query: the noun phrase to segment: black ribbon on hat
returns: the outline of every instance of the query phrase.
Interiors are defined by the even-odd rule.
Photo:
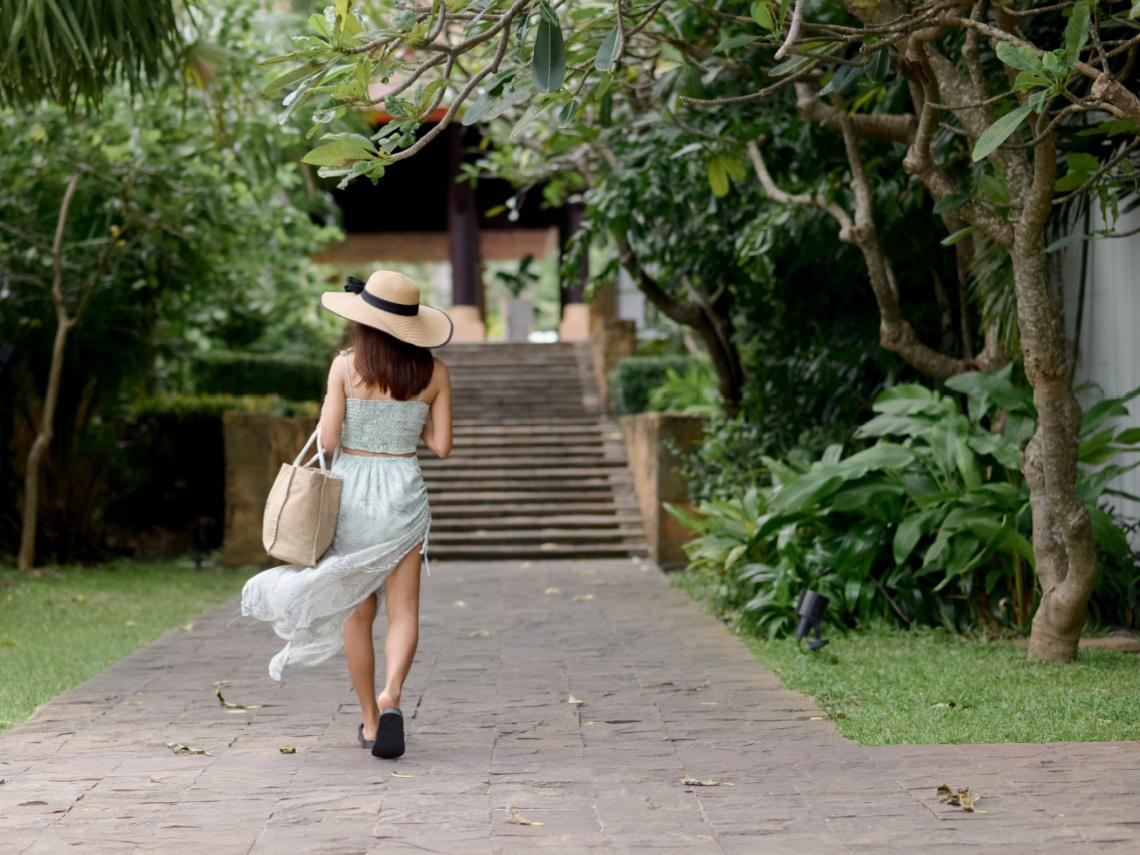
[[[378,297],[368,292],[365,288],[365,282],[353,276],[348,276],[346,280],[345,291],[357,294],[368,304],[381,310],[404,316],[418,316],[419,304],[410,305],[398,303]]]

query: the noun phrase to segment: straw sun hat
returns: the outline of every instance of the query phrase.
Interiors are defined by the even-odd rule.
[[[400,272],[379,269],[370,275],[367,283],[349,276],[343,292],[334,291],[321,293],[320,303],[326,309],[344,318],[385,332],[405,342],[424,348],[437,348],[449,343],[453,332],[453,323],[448,315],[441,310],[420,303],[420,287]]]

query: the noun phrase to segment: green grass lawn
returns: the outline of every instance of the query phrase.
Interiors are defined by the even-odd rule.
[[[191,562],[151,562],[119,561],[96,567],[67,567],[38,570],[36,576],[22,575],[8,568],[0,568],[0,731],[27,719],[39,704],[91,677],[125,655],[148,644],[166,631],[185,625],[196,615],[238,593],[249,574],[244,571],[208,568],[197,571]]]
[[[772,641],[741,635],[759,661],[776,672],[788,687],[809,695],[834,718],[841,734],[864,745],[904,743],[967,743],[1140,740],[1140,713],[1136,712],[1140,689],[1140,659],[1137,655],[1099,650],[1082,651],[1074,664],[1029,663],[1024,650],[1007,641],[993,641],[936,630],[904,631],[880,628],[857,632],[829,631],[830,644],[819,653],[801,652],[792,640]],[[707,607],[706,586],[689,573],[670,573],[670,580]]]

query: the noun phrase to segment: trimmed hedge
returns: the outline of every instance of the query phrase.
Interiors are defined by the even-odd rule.
[[[318,403],[285,401],[275,396],[173,395],[142,399],[134,405],[120,434],[120,454],[116,455],[114,522],[135,530],[160,529],[185,532],[187,549],[192,528],[203,525],[211,532],[209,546],[219,546],[224,520],[224,491],[225,469],[223,413],[229,411],[308,417],[315,422],[320,412]]]
[[[611,410],[617,416],[649,411],[649,397],[652,390],[664,382],[670,369],[683,373],[701,360],[688,356],[632,356],[621,360],[607,376],[607,383]]]
[[[287,400],[301,401],[322,399],[325,388],[328,368],[327,363],[302,357],[227,351],[215,351],[196,357],[191,364],[193,386],[199,393],[235,395],[276,395]]]

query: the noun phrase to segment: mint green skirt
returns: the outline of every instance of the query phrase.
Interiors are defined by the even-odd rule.
[[[269,676],[280,681],[286,666],[319,664],[342,650],[344,623],[356,608],[374,593],[382,599],[387,575],[420,543],[426,566],[427,543],[431,517],[426,488],[417,457],[373,457],[341,453],[331,471],[344,479],[337,528],[332,546],[315,566],[280,565],[256,574],[243,585],[240,614],[271,623],[276,634],[287,643],[269,662]]]

